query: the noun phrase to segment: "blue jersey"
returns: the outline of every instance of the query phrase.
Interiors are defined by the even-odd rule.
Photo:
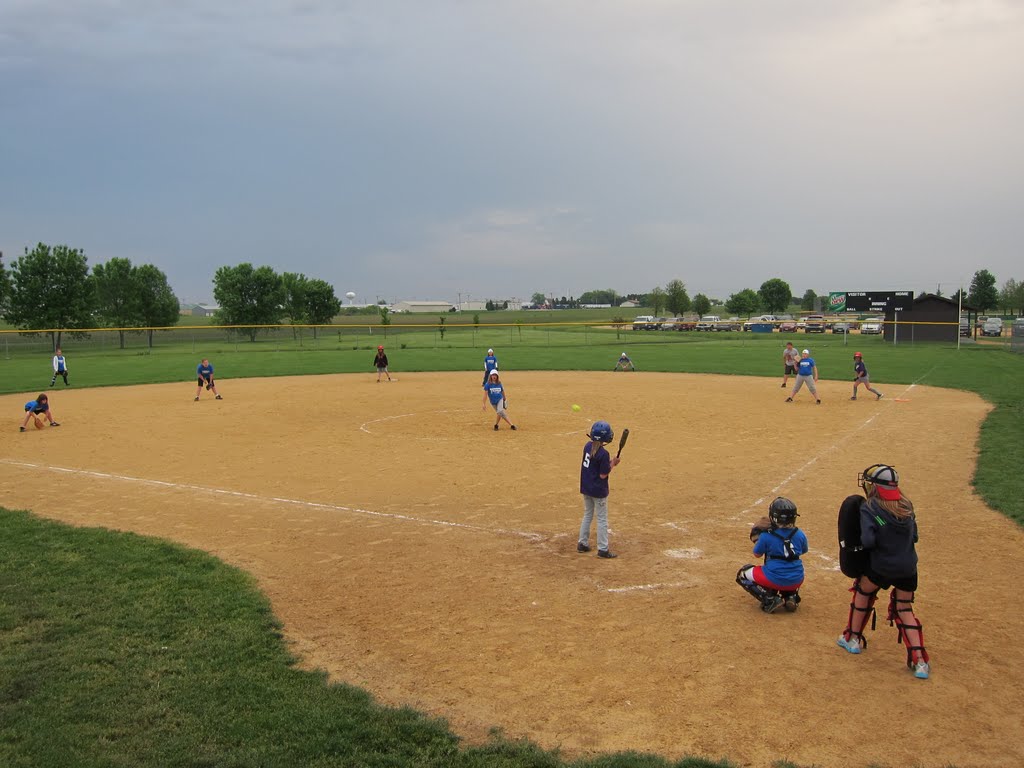
[[[25,404],[25,412],[31,411],[35,413],[42,413],[48,411],[49,406],[47,402],[43,402],[41,403],[36,400],[32,400]]]
[[[759,536],[753,551],[755,555],[766,555],[766,560],[763,566],[763,573],[771,582],[781,587],[800,585],[804,578],[804,567],[799,557],[808,551],[808,542],[805,534],[798,528],[781,528],[774,531],[766,531]],[[794,559],[786,560],[785,541],[789,537]]]
[[[814,359],[810,357],[802,358],[797,364],[797,374],[803,376],[812,376],[815,365]]]
[[[855,364],[854,368],[855,372],[857,378],[864,378],[868,376],[867,368],[866,367],[862,360],[858,360]]]
[[[611,470],[611,458],[609,452],[603,447],[599,447],[592,457],[591,454],[591,443],[589,440],[585,445],[583,451],[580,479],[580,492],[585,495],[598,498],[603,498],[609,496],[609,485],[607,476]],[[601,475],[606,475],[602,479]]]
[[[503,385],[499,382],[489,382],[485,385],[485,389],[491,404],[496,405],[504,398]]]
[[[485,357],[485,371],[488,373],[498,367],[498,361],[495,355],[489,355]]]
[[[213,376],[214,369],[213,365],[209,364],[204,366],[200,363],[197,367],[197,375],[201,378],[208,379]]]

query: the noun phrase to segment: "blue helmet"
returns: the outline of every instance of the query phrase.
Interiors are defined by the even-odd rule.
[[[602,420],[594,423],[588,436],[593,440],[604,443],[609,443],[613,440],[614,434],[612,428],[608,422]]]

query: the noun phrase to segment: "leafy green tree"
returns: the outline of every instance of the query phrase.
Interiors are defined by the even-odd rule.
[[[534,292],[531,297],[531,303],[537,306],[540,306],[546,303],[547,299],[544,293],[540,292]]]
[[[697,315],[702,317],[707,314],[711,307],[711,301],[706,295],[699,293],[693,298],[693,310]]]
[[[341,304],[332,285],[321,279],[309,279],[305,286],[305,315],[307,322],[313,326],[314,339],[318,338],[318,326],[331,323],[341,310]]]
[[[30,252],[26,247],[24,255],[12,262],[10,293],[5,317],[9,322],[19,328],[48,330],[53,348],[60,346],[62,333],[93,326],[94,292],[86,257],[82,251],[63,245],[51,246],[40,243]]]
[[[175,325],[180,318],[179,303],[164,273],[153,264],[139,265],[133,269],[133,280],[135,288],[136,305],[135,310],[137,324],[147,329],[147,337],[148,347],[152,349],[154,329]]]
[[[679,316],[689,312],[692,304],[685,285],[680,279],[673,279],[665,285],[666,306],[668,310],[674,316]]]
[[[92,271],[94,284],[97,316],[106,325],[117,329],[120,349],[124,349],[126,328],[138,325],[137,300],[137,288],[132,264],[130,260],[125,258],[112,258],[105,263],[97,264]]]
[[[618,304],[618,295],[614,289],[605,289],[603,290],[592,290],[584,292],[578,299],[579,305],[592,304],[608,304],[614,306]]]
[[[804,293],[800,305],[802,310],[809,312],[813,312],[815,309],[815,304],[818,296],[813,289],[807,289]]]
[[[763,282],[758,292],[765,310],[771,313],[780,314],[788,308],[792,300],[792,292],[790,286],[784,281],[779,278],[773,278]]]
[[[761,305],[761,300],[758,294],[750,288],[744,289],[737,293],[732,294],[729,299],[725,302],[725,306],[730,313],[739,316],[749,316],[758,311]]]
[[[306,292],[308,281],[304,274],[286,272],[281,275],[281,282],[283,293],[282,307],[284,314],[293,326],[307,323]],[[293,328],[293,338],[296,337],[298,329]]]
[[[446,329],[445,325],[447,317],[442,314],[439,318],[439,332],[441,340],[443,342]]]
[[[996,278],[986,269],[975,271],[968,294],[968,302],[983,312],[998,306],[998,292],[996,286]]]
[[[1015,279],[1009,278],[1004,284],[999,293],[998,304],[1003,314],[1012,314],[1016,306],[1016,299],[1017,283]]]
[[[0,314],[2,314],[5,307],[7,298],[10,290],[10,279],[4,267],[2,257],[2,253],[0,253]]]
[[[485,310],[490,311],[494,311],[495,309],[495,305],[493,301],[489,299],[485,302]]]
[[[224,266],[217,269],[214,278],[214,297],[220,307],[215,314],[216,323],[223,325],[248,326],[238,332],[248,335],[251,342],[255,342],[260,325],[279,324],[283,315],[284,291],[281,277],[269,266],[254,267],[249,263],[243,263],[233,267]]]
[[[662,308],[665,307],[666,301],[666,292],[660,287],[655,287],[648,295],[648,302],[652,309],[654,315],[656,316],[660,315]]]

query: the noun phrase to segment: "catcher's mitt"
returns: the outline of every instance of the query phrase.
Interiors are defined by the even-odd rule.
[[[40,417],[36,416],[34,419],[34,424],[37,429],[44,429],[44,421]]]
[[[770,530],[771,528],[771,520],[767,517],[761,517],[752,527],[750,533],[750,540],[756,543],[761,534]]]

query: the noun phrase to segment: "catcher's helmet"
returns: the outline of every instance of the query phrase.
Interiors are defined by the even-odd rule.
[[[593,440],[604,443],[612,442],[614,435],[612,428],[608,422],[602,420],[594,423],[588,436]]]
[[[781,527],[788,527],[793,525],[798,514],[797,507],[792,501],[787,498],[779,496],[769,504],[769,518],[774,526]]]

